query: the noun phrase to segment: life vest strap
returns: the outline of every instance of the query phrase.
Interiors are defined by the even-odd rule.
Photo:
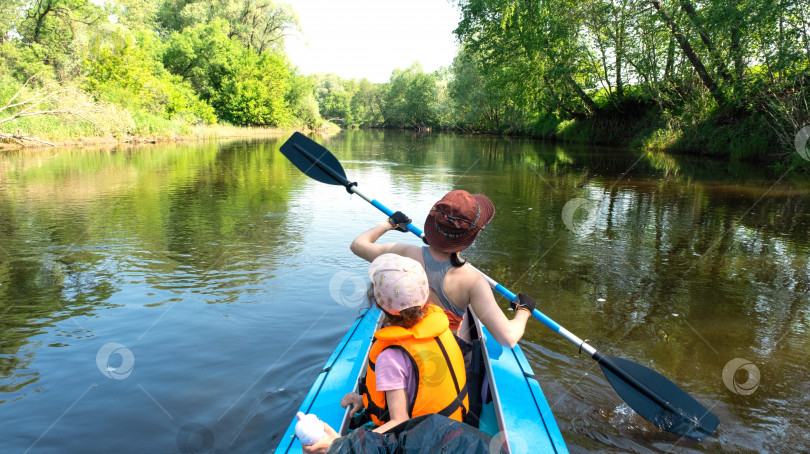
[[[460,387],[459,389],[458,379],[454,370],[452,363],[446,350],[439,336],[437,336],[434,338],[438,345],[450,372],[453,383],[457,394],[460,393]]]
[[[467,396],[468,391],[466,383],[462,390],[458,395],[448,406],[441,410],[438,414],[449,417],[457,411],[461,406],[462,416],[463,420],[466,416],[466,409],[463,405],[463,401]]]
[[[459,387],[458,379],[448,354],[438,335],[435,339],[443,355],[450,372],[453,383],[456,390],[456,397],[452,403],[438,414],[449,417],[461,406],[462,421],[466,420],[467,408],[463,406],[463,402],[468,393],[466,380],[462,391]]]

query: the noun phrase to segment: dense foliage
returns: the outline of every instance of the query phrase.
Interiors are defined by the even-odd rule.
[[[810,123],[807,105],[810,70],[810,4],[805,0],[676,0],[597,0],[580,2],[567,0],[459,0],[462,18],[456,33],[463,46],[455,65],[454,96],[463,108],[459,117],[474,127],[507,131],[514,130],[556,138],[605,143],[625,143],[627,137],[634,137],[638,145],[750,157],[772,151],[779,140],[787,149],[800,126]]]
[[[226,122],[230,124],[317,128],[326,120],[343,126],[408,128],[417,130],[452,129],[528,135],[558,140],[634,146],[755,159],[791,148],[798,129],[810,123],[808,100],[810,76],[810,20],[807,0],[596,0],[581,2],[566,0],[457,0],[461,18],[455,33],[462,46],[451,67],[427,74],[418,63],[394,71],[387,83],[343,79],[333,74],[300,75],[284,55],[284,32],[299,28],[295,13],[289,6],[269,0],[109,0],[102,7],[90,0],[5,0],[0,7],[0,93],[12,93],[33,74],[39,75],[28,91],[52,83],[84,90],[98,102],[124,109],[132,118],[127,129],[136,129],[144,119],[161,119],[185,124]]]
[[[89,94],[94,102],[93,107],[79,112],[123,115],[130,119],[111,127],[103,121],[91,121],[101,133],[126,134],[148,134],[167,121],[182,125],[223,122],[232,124],[286,127],[315,126],[321,124],[309,80],[296,72],[283,53],[284,31],[298,27],[295,14],[289,7],[269,0],[232,0],[221,2],[198,0],[110,0],[102,6],[90,0],[6,0],[0,9],[0,93],[11,93],[0,100],[3,105],[28,80],[17,100],[48,90],[55,94],[37,107],[72,112],[79,111],[63,108],[65,92]]]

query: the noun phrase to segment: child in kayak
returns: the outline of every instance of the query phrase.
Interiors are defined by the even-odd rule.
[[[419,262],[397,254],[381,254],[372,263],[368,272],[371,283],[369,290],[369,302],[380,308],[384,314],[383,327],[376,331],[370,351],[366,375],[360,384],[360,393],[347,393],[341,401],[341,406],[350,408],[350,416],[363,409],[377,427],[372,431],[383,433],[413,417],[434,413],[443,415],[457,421],[463,421],[469,407],[467,395],[466,376],[462,354],[449,327],[448,319],[441,309],[427,302],[429,294],[428,278]],[[338,435],[328,427],[325,438],[312,445],[303,447],[307,453],[324,452]]]

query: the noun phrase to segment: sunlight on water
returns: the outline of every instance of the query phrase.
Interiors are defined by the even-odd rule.
[[[301,174],[279,153],[280,139],[90,151],[56,151],[46,157],[18,152],[0,156],[0,452],[86,452],[89,439],[96,451],[177,451],[178,437],[204,440],[215,451],[268,452],[275,446],[318,372],[358,313],[367,265],[347,248],[355,236],[386,217],[339,186],[320,184]],[[521,343],[571,451],[677,452],[797,451],[808,450],[810,321],[810,216],[806,208],[810,189],[806,176],[788,174],[780,183],[765,169],[653,154],[546,144],[522,139],[374,131],[344,132],[325,141],[361,192],[411,216],[420,229],[431,205],[452,188],[489,195],[497,210],[494,218],[464,257],[510,289],[533,295],[542,311],[604,353],[622,357],[655,370],[676,383],[721,418],[718,435],[689,446],[644,420],[618,398],[591,359],[541,324],[531,320]],[[391,232],[382,241],[421,244],[414,236]]]

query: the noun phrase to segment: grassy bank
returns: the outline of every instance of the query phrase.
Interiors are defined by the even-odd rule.
[[[138,143],[151,143],[281,135],[296,127],[266,127],[234,126],[220,122],[212,124],[201,122],[199,118],[179,112],[172,115],[100,100],[80,88],[49,81],[22,84],[0,75],[0,149],[15,149],[48,146],[91,146],[95,144]],[[320,121],[319,129],[337,128],[334,124]]]
[[[699,115],[689,112],[676,115],[661,109],[646,109],[645,112],[620,112],[613,110],[602,111],[589,118],[566,120],[551,118],[538,119],[526,133],[532,137],[559,142],[602,145],[661,151],[679,155],[697,155],[780,166],[793,165],[810,170],[810,162],[804,160],[794,148],[795,130],[776,127],[772,116],[765,112],[750,113],[743,110],[709,111]]]
[[[190,142],[212,140],[248,138],[276,137],[289,135],[292,130],[284,128],[240,127],[224,125],[208,125],[157,130],[153,133],[147,133],[139,135],[114,136],[80,135],[78,130],[65,130],[63,134],[59,130],[49,135],[41,134],[34,136],[50,143],[51,145],[38,142],[21,143],[12,141],[0,142],[0,150],[9,150],[50,148],[54,147],[63,148],[106,146],[120,144],[139,144],[181,142]],[[327,129],[336,130],[336,126]]]
[[[773,132],[761,116],[749,116],[727,119],[716,117],[688,124],[677,118],[673,118],[659,112],[648,114],[640,118],[626,117],[608,114],[586,119],[575,119],[563,121],[553,118],[540,120],[531,131],[532,136],[550,140],[573,143],[585,143],[666,151],[678,154],[693,154],[747,160],[769,159],[783,152]]]
[[[0,133],[15,135],[21,139],[0,138],[0,149],[9,150],[26,148],[55,147],[78,147],[100,145],[181,142],[235,138],[249,138],[279,136],[287,134],[294,128],[235,126],[223,124],[205,125],[191,125],[181,118],[169,119],[143,112],[132,112],[111,104],[102,105],[93,104],[91,108],[75,113],[52,115],[37,115],[19,118],[5,123],[0,123]],[[318,130],[334,130],[339,128],[331,123],[325,123]]]

